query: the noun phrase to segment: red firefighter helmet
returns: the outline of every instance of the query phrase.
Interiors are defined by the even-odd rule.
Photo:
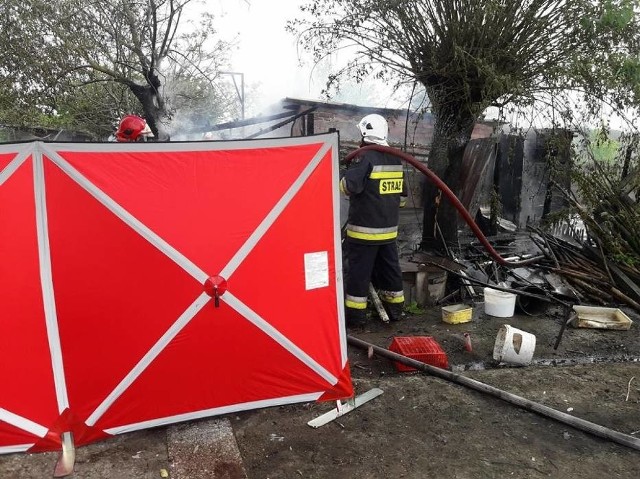
[[[145,139],[149,136],[153,136],[153,135],[146,121],[141,117],[134,115],[125,115],[120,122],[118,129],[115,134],[116,140],[120,142],[133,142]]]

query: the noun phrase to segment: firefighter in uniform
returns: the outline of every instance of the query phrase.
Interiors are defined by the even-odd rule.
[[[346,229],[346,245],[348,266],[345,301],[346,321],[348,326],[356,327],[365,325],[368,290],[370,282],[376,288],[391,322],[401,319],[404,302],[402,277],[396,240],[398,232],[399,210],[405,199],[406,191],[403,179],[403,167],[399,158],[390,154],[374,150],[367,150],[355,157],[340,182],[340,189],[349,199],[349,211]],[[362,145],[375,144],[387,146],[388,122],[380,115],[372,114],[364,117],[358,125],[362,136]]]
[[[115,134],[116,141],[121,142],[134,142],[147,141],[147,138],[150,138],[154,136],[145,119],[135,115],[125,115],[120,122],[118,129]]]

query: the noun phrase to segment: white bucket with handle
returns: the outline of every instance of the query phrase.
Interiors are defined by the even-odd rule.
[[[486,287],[484,289],[484,308],[487,315],[506,318],[511,317],[514,315],[516,301],[517,295],[512,293],[506,292]]]

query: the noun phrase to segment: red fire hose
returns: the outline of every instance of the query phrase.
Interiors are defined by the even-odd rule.
[[[505,266],[516,267],[527,265],[536,262],[544,256],[538,256],[519,261],[509,261],[505,259],[494,249],[463,205],[456,196],[443,181],[422,163],[412,156],[394,148],[373,144],[362,147],[347,155],[344,161],[348,162],[360,153],[367,150],[374,150],[394,155],[400,158],[413,166],[421,172],[441,190],[453,204],[478,239],[493,258],[500,264]]]

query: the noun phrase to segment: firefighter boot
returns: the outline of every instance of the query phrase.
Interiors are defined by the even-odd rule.
[[[365,326],[367,321],[366,309],[344,308],[346,309],[345,314],[346,323],[347,327],[352,328],[361,328]]]
[[[403,310],[403,303],[389,303],[385,302],[383,304],[389,318],[390,322],[400,321],[404,315]]]

